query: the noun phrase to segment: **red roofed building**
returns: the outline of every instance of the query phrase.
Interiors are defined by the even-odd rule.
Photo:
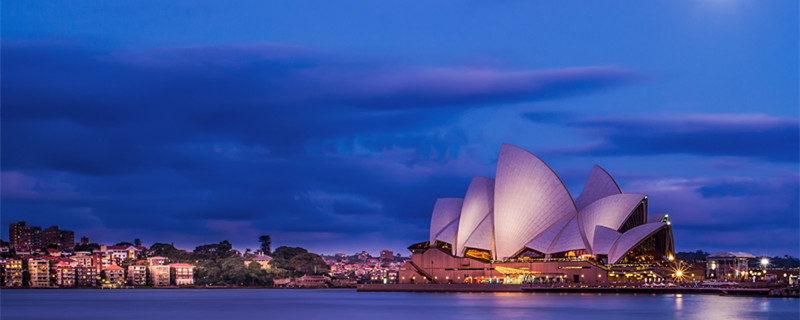
[[[119,246],[107,246],[106,250],[115,262],[120,263],[126,259],[137,259],[143,247],[138,247],[130,245],[123,245]]]
[[[193,285],[193,271],[195,267],[192,265],[184,263],[173,263],[169,264],[172,281],[173,285]]]
[[[61,255],[61,251],[57,249],[53,248],[47,248],[46,250],[48,254],[49,255],[55,257],[60,257]]]
[[[57,263],[53,266],[52,270],[55,280],[56,285],[60,287],[74,287],[76,278],[75,267],[66,262],[62,261]]]

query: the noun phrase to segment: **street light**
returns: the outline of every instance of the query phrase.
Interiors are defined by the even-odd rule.
[[[760,265],[761,263],[762,268],[766,268],[766,267],[769,263],[769,259],[765,257],[763,257],[760,261]]]

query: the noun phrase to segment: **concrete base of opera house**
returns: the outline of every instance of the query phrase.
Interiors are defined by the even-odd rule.
[[[518,284],[448,284],[444,283],[434,284],[427,284],[359,284],[356,291],[362,291],[367,292],[371,291],[388,292],[522,292],[522,285]]]
[[[424,251],[420,250],[413,253],[411,261],[407,261],[405,269],[399,272],[398,284],[470,284],[491,285],[495,284],[503,286],[523,284],[523,279],[536,283],[557,283],[590,284],[594,285],[612,280],[607,269],[587,260],[564,260],[516,262],[487,262],[467,257],[458,257],[454,256],[442,248],[431,248]]]
[[[731,296],[793,297],[798,297],[797,289],[765,288],[714,288],[692,287],[666,287],[662,288],[627,286],[556,286],[550,287],[513,284],[438,284],[425,283],[427,284],[359,284],[356,290],[360,292],[424,292],[455,293],[462,292],[485,293],[511,293],[516,292],[565,294],[570,293],[613,294],[709,294]]]

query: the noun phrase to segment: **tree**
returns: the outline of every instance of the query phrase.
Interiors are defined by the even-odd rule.
[[[236,254],[232,249],[232,244],[226,240],[224,240],[217,244],[209,244],[196,247],[193,253],[196,259],[210,259],[214,260],[227,258]]]
[[[300,276],[304,274],[326,274],[331,269],[320,256],[313,253],[305,253],[294,256],[290,259],[289,263],[296,276]]]
[[[259,241],[261,244],[260,249],[261,247],[261,251],[265,254],[271,254],[271,237],[268,235],[263,235],[259,237]]]
[[[172,244],[162,243],[155,243],[149,248],[153,256],[160,256],[169,258],[172,261],[179,261],[190,260],[191,258],[188,254],[181,250],[176,249]]]
[[[91,252],[94,250],[98,250],[100,249],[100,245],[96,243],[89,243],[87,244],[79,244],[75,247],[74,251],[86,251]]]
[[[142,246],[142,244],[141,239],[137,238],[134,241],[134,245],[138,247],[141,246]]]

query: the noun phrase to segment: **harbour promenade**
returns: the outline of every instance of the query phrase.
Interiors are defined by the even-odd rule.
[[[359,284],[356,289],[361,292],[529,292],[552,293],[604,293],[627,294],[710,294],[736,296],[762,296],[785,297],[798,297],[798,288],[729,288],[707,287],[654,287],[632,286],[538,286],[506,284]]]

